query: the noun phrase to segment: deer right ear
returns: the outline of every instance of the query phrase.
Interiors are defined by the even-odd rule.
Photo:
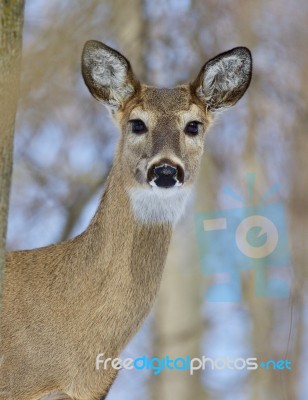
[[[238,47],[217,56],[206,63],[201,70],[197,78],[191,85],[193,91],[204,104],[206,108],[212,111],[222,110],[235,104],[243,95],[250,84],[252,72],[252,59],[250,51],[244,47]]]
[[[98,100],[103,102],[114,110],[118,110],[131,96],[135,94],[139,87],[139,82],[135,77],[129,62],[122,54],[102,43],[98,41],[91,40],[85,43],[82,55],[82,74],[86,85],[93,96]]]

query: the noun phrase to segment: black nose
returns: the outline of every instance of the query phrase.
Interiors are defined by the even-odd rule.
[[[177,181],[176,176],[177,178],[177,168],[174,167],[167,164],[165,164],[158,166],[154,167],[154,174],[156,178],[154,178],[154,181],[156,185],[160,187],[169,188],[175,185]]]

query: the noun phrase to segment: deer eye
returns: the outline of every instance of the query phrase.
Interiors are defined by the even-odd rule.
[[[198,121],[190,121],[186,126],[184,132],[189,135],[197,135],[199,132],[199,125],[202,125],[202,123]]]
[[[131,124],[132,128],[132,132],[138,134],[142,134],[147,132],[147,128],[145,124],[142,120],[138,119],[134,119],[129,121]]]

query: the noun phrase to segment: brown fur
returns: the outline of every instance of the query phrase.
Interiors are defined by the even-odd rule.
[[[85,232],[71,240],[35,250],[7,253],[4,290],[3,317],[1,322],[2,356],[0,383],[0,400],[36,400],[51,392],[63,392],[69,397],[54,394],[55,399],[97,400],[104,399],[117,373],[114,369],[95,371],[95,358],[100,353],[105,353],[105,357],[117,357],[123,348],[138,329],[151,308],[159,287],[170,241],[173,224],[169,221],[143,223],[137,220],[132,208],[128,190],[135,187],[150,188],[145,179],[146,167],[156,158],[177,159],[183,165],[185,173],[185,186],[191,186],[195,180],[203,151],[204,135],[212,120],[212,115],[189,85],[168,89],[158,89],[139,84],[129,69],[126,77],[136,89],[133,96],[122,99],[114,117],[122,132],[112,169],[108,178],[105,192],[96,214]],[[131,131],[130,118],[147,119],[148,133],[137,139]],[[186,121],[197,120],[203,123],[200,134],[193,138],[189,137],[183,132]],[[102,101],[115,89],[95,86],[90,91]]]

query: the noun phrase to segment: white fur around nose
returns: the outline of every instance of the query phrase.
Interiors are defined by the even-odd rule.
[[[149,183],[152,187],[159,187],[155,184],[157,183],[155,182],[157,178],[152,179]],[[174,186],[177,187],[183,186],[182,185],[182,183],[177,180],[179,179],[175,178],[176,182]]]
[[[166,188],[151,187],[153,188],[133,188],[129,190],[129,194],[134,215],[137,221],[147,224],[150,223],[170,223],[175,224],[183,215],[188,201],[192,192],[192,187],[177,187],[165,189]]]

